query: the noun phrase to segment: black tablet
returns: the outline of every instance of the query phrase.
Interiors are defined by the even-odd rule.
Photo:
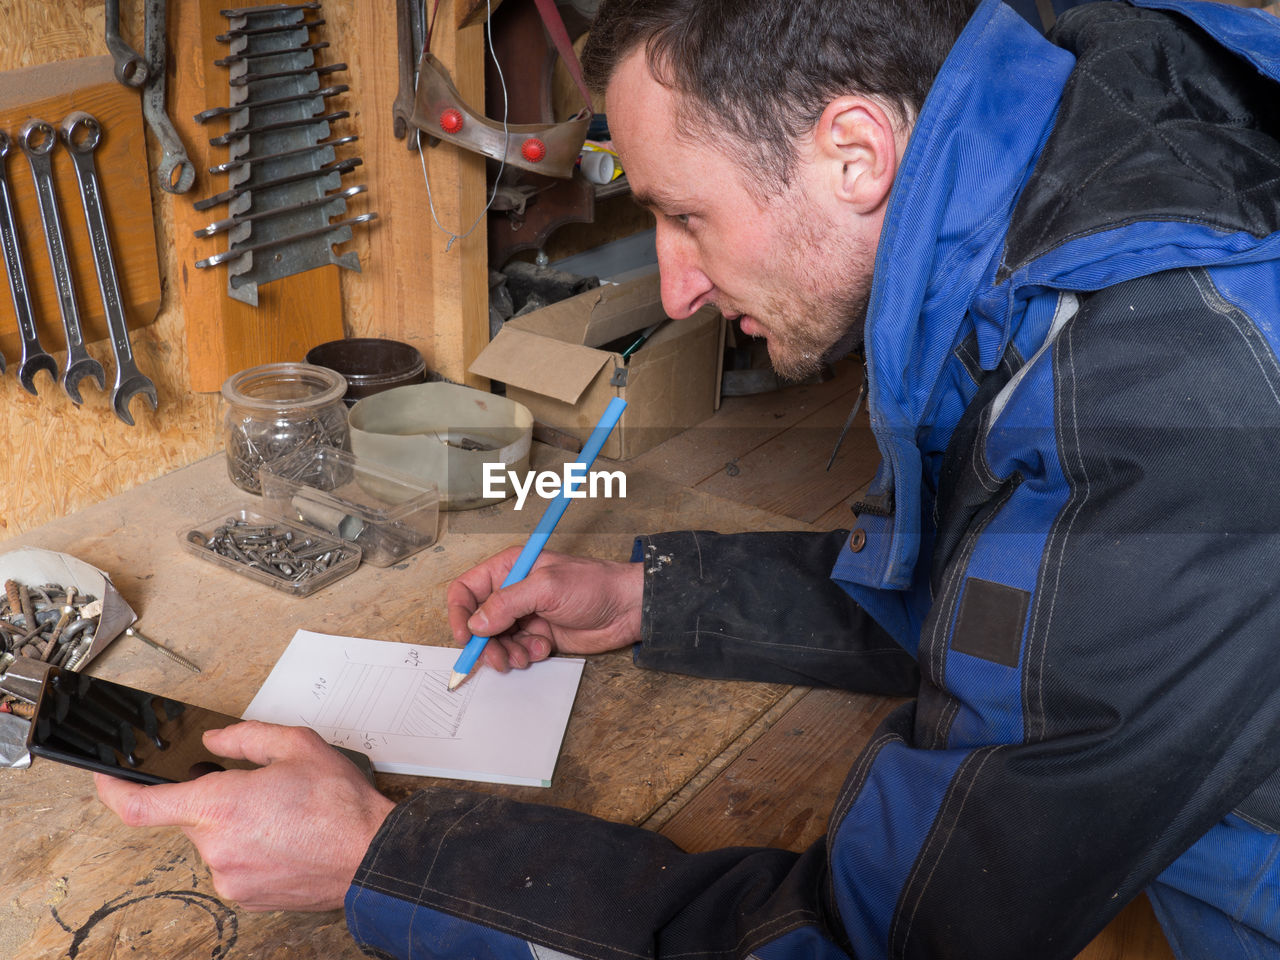
[[[210,772],[228,769],[254,769],[255,763],[219,757],[205,749],[201,736],[206,730],[222,728],[240,722],[237,718],[96,677],[50,668],[39,698],[28,741],[30,754],[146,784],[182,782]],[[368,757],[356,751],[335,747],[352,760],[371,783],[374,778]]]

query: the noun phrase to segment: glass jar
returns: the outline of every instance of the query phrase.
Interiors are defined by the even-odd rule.
[[[347,411],[343,398],[348,385],[342,375],[330,369],[303,363],[273,363],[250,368],[229,377],[223,385],[225,450],[229,477],[238,487],[255,494],[261,493],[258,469],[263,463],[281,457],[308,442],[349,450]]]

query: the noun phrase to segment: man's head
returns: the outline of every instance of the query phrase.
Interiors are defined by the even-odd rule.
[[[883,212],[910,128],[942,62],[975,5],[974,0],[604,0],[582,56],[589,83],[606,91],[611,131],[637,199],[655,211],[666,312],[681,317],[709,302],[741,320],[745,333],[767,336],[774,365],[784,375],[799,377],[813,372],[837,343],[846,348],[860,335]]]

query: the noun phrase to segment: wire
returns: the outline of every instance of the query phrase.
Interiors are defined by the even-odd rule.
[[[483,209],[465,233],[459,235],[441,224],[435,208],[422,145],[423,135],[419,134],[417,147],[420,159],[432,219],[437,228],[449,236],[444,252],[449,252],[455,241],[464,240],[471,235],[487,214],[495,201],[499,183],[505,168],[505,158],[510,146],[510,134],[508,126],[509,100],[504,76],[493,46],[491,20],[492,15],[491,0],[486,0],[486,29],[487,45],[498,75],[503,95],[503,131],[505,136],[503,155],[488,201]],[[430,30],[434,28],[434,14],[427,35],[427,43],[429,46]],[[420,77],[420,72],[415,72],[415,93]],[[423,0],[423,18],[426,18],[426,0]]]

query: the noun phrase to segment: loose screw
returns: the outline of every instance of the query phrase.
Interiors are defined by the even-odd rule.
[[[178,664],[197,673],[202,672],[200,667],[190,660],[138,631],[135,627],[131,626],[125,629],[125,634],[137,639]]]

